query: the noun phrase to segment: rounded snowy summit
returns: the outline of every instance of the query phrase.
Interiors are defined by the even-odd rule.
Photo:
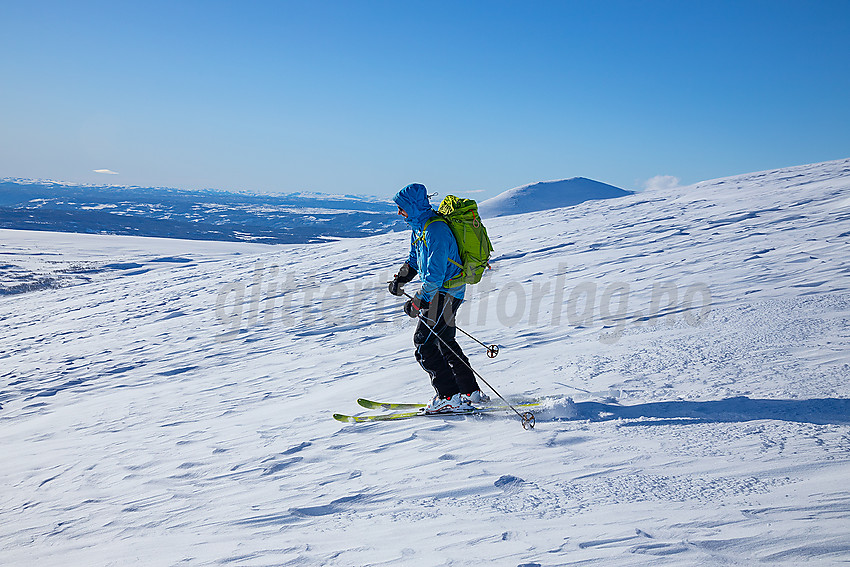
[[[485,218],[490,218],[546,210],[571,206],[590,200],[598,200],[619,197],[631,194],[631,192],[600,182],[581,177],[577,177],[569,179],[545,181],[530,184],[510,189],[498,195],[479,204],[479,214]]]

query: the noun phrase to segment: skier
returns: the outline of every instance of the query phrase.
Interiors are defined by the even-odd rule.
[[[487,402],[490,398],[481,392],[467,358],[456,341],[455,315],[464,297],[465,285],[447,288],[444,283],[461,272],[461,262],[456,239],[447,223],[433,219],[439,215],[431,208],[425,185],[416,183],[405,186],[392,199],[398,207],[398,212],[412,229],[411,245],[409,257],[389,284],[389,293],[398,296],[405,295],[402,287],[418,274],[422,283],[421,289],[403,305],[405,313],[419,321],[414,334],[415,358],[429,375],[436,394],[425,408],[425,413],[436,413],[472,410],[472,404]]]

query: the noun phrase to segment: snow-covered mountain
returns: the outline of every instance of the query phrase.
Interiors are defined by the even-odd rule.
[[[846,522],[850,511],[850,259],[850,159],[741,176],[487,221],[496,251],[492,270],[469,294],[458,324],[481,340],[503,347],[495,360],[463,335],[459,338],[476,369],[509,400],[542,399],[535,430],[525,431],[510,412],[363,424],[339,424],[331,413],[368,413],[355,404],[356,397],[425,402],[432,393],[426,377],[412,357],[412,322],[385,283],[407,254],[408,234],[396,233],[310,245],[275,245],[1,230],[1,261],[33,274],[71,275],[62,285],[0,298],[3,335],[0,344],[0,488],[0,534],[4,565],[646,565],[846,564],[850,559]]]
[[[601,182],[581,177],[568,179],[538,182],[510,189],[479,204],[479,212],[483,218],[487,218],[540,211],[573,206],[586,201],[607,199],[625,196],[632,193]]]

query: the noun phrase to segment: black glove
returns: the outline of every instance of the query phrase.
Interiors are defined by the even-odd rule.
[[[420,312],[424,310],[427,311],[430,305],[429,302],[423,300],[417,295],[411,299],[407,301],[404,305],[404,312],[409,316],[413,318],[417,318]]]
[[[395,275],[393,280],[389,284],[388,289],[391,294],[398,296],[404,296],[403,288],[404,284],[408,283],[417,275],[417,271],[411,267],[407,262],[399,269],[399,273]]]

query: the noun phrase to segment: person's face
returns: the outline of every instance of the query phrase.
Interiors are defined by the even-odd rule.
[[[403,218],[407,219],[408,217],[407,213],[400,207],[398,207],[398,215],[402,216]]]

